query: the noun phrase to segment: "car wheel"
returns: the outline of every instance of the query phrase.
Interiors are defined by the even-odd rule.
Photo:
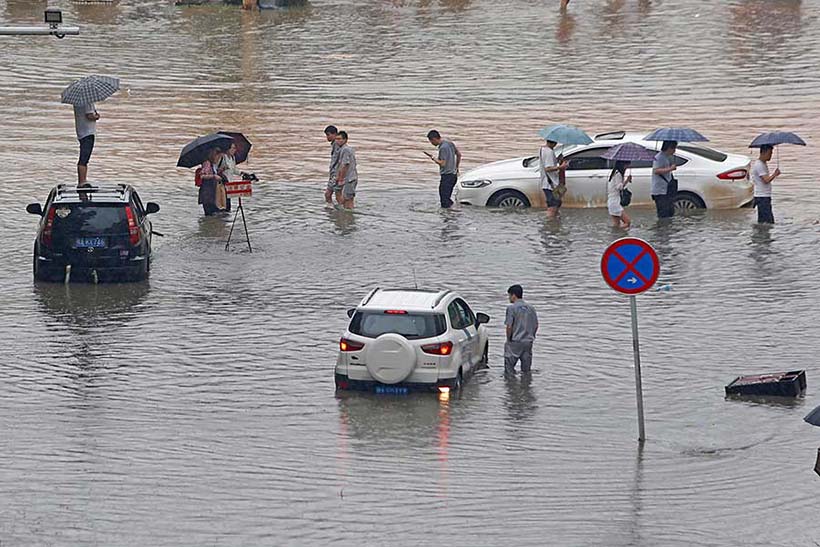
[[[675,196],[674,205],[675,214],[684,214],[701,210],[706,208],[705,204],[701,198],[691,193],[679,193]]]
[[[527,208],[531,205],[528,199],[520,192],[513,190],[503,190],[493,195],[488,201],[488,205],[492,207],[497,207],[511,209]]]

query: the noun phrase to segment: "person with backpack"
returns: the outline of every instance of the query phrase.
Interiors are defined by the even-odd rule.
[[[607,202],[609,214],[611,218],[613,227],[627,229],[631,226],[631,220],[624,210],[625,205],[629,205],[625,201],[623,192],[628,184],[632,182],[632,175],[626,176],[626,170],[631,163],[627,161],[616,161],[615,165],[611,172],[608,180],[607,189],[608,198]]]

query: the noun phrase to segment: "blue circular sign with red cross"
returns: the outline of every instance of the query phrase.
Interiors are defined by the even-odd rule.
[[[624,294],[633,295],[641,293],[652,287],[657,280],[660,272],[660,266],[657,254],[652,246],[644,240],[628,237],[617,240],[608,247],[604,253],[601,262],[601,271],[604,279],[611,288]]]

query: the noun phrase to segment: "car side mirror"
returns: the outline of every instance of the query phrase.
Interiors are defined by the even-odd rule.
[[[146,214],[152,214],[156,213],[160,211],[160,206],[156,203],[152,202],[148,202],[146,205]]]
[[[349,318],[352,318],[355,313],[356,309],[354,308],[350,308],[352,309],[348,309],[346,313]]]
[[[476,316],[476,321],[477,325],[485,324],[489,323],[490,319],[490,316],[484,313],[477,313]]]
[[[26,211],[31,214],[34,214],[39,216],[43,216],[42,206],[38,203],[31,203],[26,207]]]

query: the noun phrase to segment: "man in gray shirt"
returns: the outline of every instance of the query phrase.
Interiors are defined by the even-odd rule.
[[[327,141],[331,143],[331,157],[329,167],[329,176],[327,186],[325,192],[325,199],[327,204],[332,204],[332,199],[335,193],[337,203],[342,205],[341,187],[337,186],[336,181],[340,146],[336,141],[336,137],[338,133],[338,129],[334,125],[330,125],[325,128],[324,132],[326,136]]]
[[[432,161],[439,165],[440,173],[440,180],[439,191],[440,203],[442,208],[450,208],[453,204],[451,197],[452,193],[457,181],[458,172],[462,156],[455,144],[448,140],[442,138],[440,134],[437,130],[432,130],[428,132],[427,137],[430,143],[439,148],[438,159],[426,152],[425,153]]]
[[[677,145],[677,141],[664,141],[662,145],[661,150],[654,159],[650,194],[656,205],[657,215],[659,219],[666,218],[671,218],[674,214],[674,201],[677,190],[677,185],[672,174],[677,168],[675,159],[675,155]]]
[[[342,202],[342,206],[346,209],[353,209],[358,179],[356,158],[354,149],[347,144],[348,140],[348,135],[346,131],[339,131],[336,137],[336,141],[339,146],[339,150],[336,185],[341,188]]]
[[[539,327],[537,315],[534,309],[523,300],[523,288],[516,284],[508,288],[508,294],[511,305],[507,307],[505,319],[506,333],[506,339],[504,351],[505,371],[506,375],[514,374],[516,363],[520,360],[522,374],[531,372],[532,356],[532,346]]]
[[[78,186],[86,183],[87,177],[88,163],[94,147],[96,128],[96,122],[100,117],[93,103],[85,105],[75,105],[74,110],[76,134],[80,145],[80,153],[77,166],[78,180]]]

